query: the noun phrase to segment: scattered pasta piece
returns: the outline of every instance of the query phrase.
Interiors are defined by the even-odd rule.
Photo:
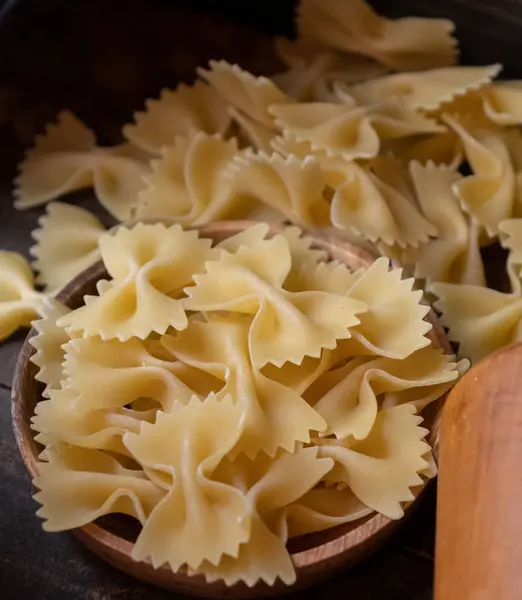
[[[429,430],[419,426],[423,417],[417,416],[415,406],[406,404],[378,412],[370,433],[364,440],[352,442],[346,439],[344,444],[332,445],[326,439],[320,449],[320,456],[334,458],[335,467],[327,474],[326,479],[331,482],[346,484],[356,496],[366,505],[393,519],[402,517],[404,513],[401,503],[415,499],[410,488],[423,482],[420,473],[429,466],[424,457],[429,448],[424,439]]]
[[[297,23],[299,32],[303,36],[340,50],[372,57],[392,69],[409,71],[447,66],[455,63],[457,58],[456,41],[452,36],[454,25],[451,21],[444,19],[432,19],[409,17],[393,20],[379,16],[364,0],[353,0],[347,2],[316,0],[301,0]]]
[[[29,250],[34,259],[33,266],[39,274],[36,279],[37,283],[46,286],[46,290],[50,292],[57,292],[73,279],[77,275],[100,259],[100,253],[98,247],[98,241],[101,235],[105,232],[105,228],[95,216],[86,210],[76,206],[57,202],[48,204],[46,214],[39,219],[39,229],[33,230],[32,235],[37,243]]]
[[[431,281],[458,283],[485,286],[485,276],[479,246],[479,229],[469,216],[463,213],[454,191],[463,177],[448,166],[437,166],[429,162],[424,166],[412,161],[410,169],[417,200],[423,213],[437,229],[437,236],[415,249],[407,249],[402,258],[403,262],[414,265],[414,277]]]
[[[304,160],[291,156],[285,159],[277,154],[268,155],[263,153],[255,154],[251,152],[233,159],[229,173],[231,179],[235,202],[247,202],[252,199],[282,213],[287,219],[302,225],[322,227],[329,225],[329,204],[323,196],[325,184],[319,162],[310,157]]]
[[[46,385],[41,396],[49,398],[51,390],[60,389],[64,378],[63,367],[65,352],[63,346],[69,341],[69,337],[63,328],[57,326],[57,320],[69,312],[69,308],[52,298],[44,298],[40,310],[40,319],[33,322],[32,324],[37,334],[28,340],[36,351],[31,357],[31,362],[40,368],[34,378]]]
[[[247,145],[254,147],[256,149],[266,153],[271,153],[271,143],[277,133],[271,128],[263,124],[256,121],[245,114],[234,108],[230,108],[229,113],[233,121],[239,126],[240,130],[247,141]]]
[[[331,207],[331,218],[333,226],[339,229],[351,229],[373,242],[381,241],[388,245],[409,246],[414,247],[429,240],[429,236],[435,234],[436,230],[400,191],[388,185],[365,168],[354,163],[349,163],[339,160],[324,160],[322,164],[326,180],[333,192]]]
[[[164,147],[172,145],[178,136],[187,136],[195,132],[199,131],[209,134],[223,134],[229,126],[230,120],[228,112],[228,104],[214,89],[203,82],[198,81],[191,85],[181,84],[174,90],[163,90],[159,99],[155,100],[150,99],[146,101],[146,111],[135,113],[134,117],[135,123],[124,126],[123,131],[124,136],[135,145],[151,155],[161,155]]]
[[[483,128],[474,123],[472,119],[457,119],[446,114],[445,121],[459,136],[463,144],[465,154],[473,173],[454,184],[454,191],[467,210],[478,222],[486,228],[487,233],[491,236],[497,235],[499,222],[512,216],[515,199],[515,176],[511,160],[508,143],[502,131],[491,127]]]
[[[522,299],[519,294],[504,293],[491,289],[470,285],[460,285],[448,283],[435,283],[430,286],[430,290],[439,298],[435,304],[436,308],[440,311],[442,324],[449,329],[448,336],[450,340],[459,343],[459,354],[464,357],[469,358],[473,363],[483,358],[492,352],[502,347],[522,339],[521,321],[522,317]]]
[[[391,98],[410,110],[422,109],[428,111],[437,109],[441,104],[450,102],[455,96],[461,96],[488,84],[497,76],[501,69],[501,65],[495,64],[487,67],[448,67],[441,69],[436,69],[415,73],[404,73],[387,75],[345,88],[347,93],[353,97],[359,104],[370,105],[380,102],[384,98]]]
[[[0,251],[0,341],[8,337],[20,327],[28,327],[42,309],[43,295],[34,290],[34,278],[29,264],[23,256],[14,252]]]
[[[242,113],[261,124],[274,129],[273,118],[268,110],[269,105],[293,102],[288,96],[278,89],[276,85],[266,77],[257,77],[235,65],[231,65],[225,61],[210,61],[208,69],[199,68],[197,72],[204,79],[235,108]]]
[[[226,141],[219,135],[209,135],[200,132],[189,137],[177,138],[174,144],[164,148],[162,157],[152,162],[152,172],[147,179],[147,189],[142,192],[138,209],[138,218],[172,218],[184,225],[205,223],[225,217],[232,218],[248,214],[249,205],[243,209],[237,205],[230,189],[230,185],[224,174],[226,167],[238,151],[235,139]]]
[[[197,232],[183,231],[179,225],[167,227],[161,224],[149,225],[137,224],[132,230],[121,228],[114,234],[104,234],[99,243],[102,258],[112,281],[103,287],[98,296],[86,296],[85,305],[73,311],[59,320],[58,325],[66,327],[69,332],[81,333],[84,337],[98,335],[105,339],[117,338],[124,342],[134,336],[144,340],[152,331],[163,335],[170,325],[179,330],[186,328],[187,320],[183,306],[176,294],[192,281],[194,275],[203,271],[205,262],[220,253],[210,248],[210,241],[198,238]]]
[[[378,154],[381,140],[395,139],[420,134],[435,133],[444,130],[443,126],[420,114],[391,103],[375,107],[359,107],[352,104],[315,103],[273,104],[270,108],[270,112],[275,118],[275,122],[291,142],[309,145],[310,151],[306,152],[312,155],[316,151],[323,152],[332,157],[340,157],[347,160],[372,158]]]
[[[130,217],[132,208],[136,203],[138,194],[144,186],[143,179],[148,170],[147,163],[140,151],[128,144],[124,144],[110,148],[101,148],[96,146],[94,134],[70,112],[64,111],[58,115],[56,124],[49,125],[46,133],[36,139],[35,147],[29,151],[20,166],[20,174],[15,183],[15,207],[25,209],[41,205],[77,190],[93,187],[100,204],[117,219],[123,220]]]

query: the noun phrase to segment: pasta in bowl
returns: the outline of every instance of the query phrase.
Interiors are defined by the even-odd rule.
[[[137,577],[177,591],[211,597],[263,596],[305,587],[329,576],[366,556],[394,532],[435,473],[440,400],[468,365],[454,362],[448,342],[418,290],[383,258],[377,258],[343,240],[278,224],[234,221],[184,229],[178,223],[136,223],[103,235],[99,244],[102,260],[79,275],[47,307],[25,343],[18,362],[13,395],[13,421],[20,450],[36,488],[46,531],[71,530],[92,550],[117,567]]]

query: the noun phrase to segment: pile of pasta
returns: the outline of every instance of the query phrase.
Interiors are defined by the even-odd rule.
[[[101,256],[98,241],[105,229],[98,217],[77,206],[55,200],[77,190],[91,187],[98,201],[116,222],[167,218],[186,226],[226,219],[247,218],[262,221],[282,221],[333,232],[392,259],[434,295],[443,322],[462,355],[476,361],[495,349],[521,338],[522,297],[517,262],[522,244],[521,208],[522,184],[522,86],[520,81],[495,81],[502,65],[457,66],[458,47],[451,20],[409,17],[393,20],[377,14],[362,0],[302,0],[297,10],[297,39],[276,39],[276,48],[286,69],[269,77],[257,76],[224,61],[215,61],[198,70],[196,83],[163,90],[159,98],[147,100],[146,105],[122,131],[125,142],[113,147],[100,147],[93,132],[71,113],[65,110],[28,151],[15,184],[15,206],[27,209],[47,204],[31,251],[37,276],[34,281],[30,265],[20,255],[0,253],[0,340],[43,313],[46,299]],[[487,287],[481,248],[499,242],[508,249],[511,289],[493,290]]]
[[[151,559],[152,564],[204,575],[208,581],[273,583],[278,578],[290,585],[297,577],[286,544],[290,538],[356,520],[375,511],[395,520],[403,515],[402,503],[413,500],[412,488],[437,472],[419,411],[446,392],[468,363],[458,363],[431,342],[422,293],[383,257],[356,271],[330,259],[294,226],[270,237],[267,223],[256,224],[217,244],[178,225],[140,224],[101,235],[98,246],[109,277],[98,282],[96,295],[86,296],[84,305],[72,311],[54,299],[44,301],[44,316],[34,324],[38,334],[31,339],[39,379],[46,386],[31,423],[43,448],[35,484],[46,531],[77,528],[111,512],[132,516],[142,525],[131,555],[137,560]]]

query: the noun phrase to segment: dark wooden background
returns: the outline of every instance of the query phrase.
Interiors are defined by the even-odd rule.
[[[274,71],[280,66],[272,51],[272,35],[292,33],[293,0],[268,1],[192,0],[7,0],[0,20],[0,248],[27,252],[40,210],[18,213],[12,208],[11,183],[25,146],[61,108],[70,108],[94,128],[103,143],[119,142],[121,125],[130,119],[133,111],[142,108],[144,97],[157,96],[160,89],[193,79],[194,69],[211,58],[225,58],[257,73]],[[37,507],[31,498],[32,490],[16,448],[10,422],[10,392],[13,367],[24,335],[19,334],[0,346],[0,597],[6,600],[162,600],[179,596],[153,589],[115,571],[90,554],[69,534],[44,534],[34,513]],[[371,559],[321,588],[297,595],[304,599],[339,598],[403,600],[427,600],[431,598],[433,567],[435,489],[395,540]],[[452,17],[456,22],[458,34],[463,44],[463,60],[468,63],[505,62],[505,76],[522,76],[522,4],[517,0],[452,0],[436,2],[416,0],[374,0],[373,5],[389,16],[412,14]],[[75,196],[80,204],[93,210],[97,205],[88,193]]]

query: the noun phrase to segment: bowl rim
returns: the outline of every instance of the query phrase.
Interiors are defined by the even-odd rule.
[[[190,575],[185,572],[174,572],[164,566],[154,570],[149,560],[136,562],[130,556],[133,543],[94,523],[71,530],[84,544],[114,566],[138,578],[175,591],[210,597],[261,597],[290,592],[310,586],[354,564],[376,550],[401,526],[424,495],[431,481],[427,480],[412,489],[413,501],[404,504],[404,517],[394,521],[374,511],[363,518],[297,539],[304,539],[328,533],[329,540],[301,550],[289,551],[297,573],[297,582],[288,586],[277,580],[273,587],[261,582],[250,588],[241,583],[228,587],[222,581],[207,583],[203,575]],[[16,362],[11,397],[12,423],[16,441],[27,471],[33,480],[37,475],[38,453],[33,452],[34,434],[24,414],[25,402],[23,398],[27,381],[35,383],[31,370],[37,370],[30,359],[35,350],[28,341],[38,333],[32,328],[26,337]],[[303,235],[313,239],[312,246],[326,250],[330,257],[338,251],[350,257],[362,266],[371,264],[377,257],[346,240],[321,231],[299,227]],[[89,282],[102,277],[106,274],[103,262],[99,260],[76,276],[57,294],[56,299],[65,303]],[[256,223],[256,221],[222,221],[204,225],[184,228],[200,231],[201,235],[212,239],[229,237]],[[434,343],[448,353],[452,353],[451,347],[442,327],[431,307],[426,319],[433,325],[428,335]],[[437,462],[440,416],[445,395],[431,405],[439,404],[433,415],[433,421],[428,435],[433,454]],[[270,223],[269,236],[278,234],[289,225],[280,223]],[[352,527],[346,532],[335,536],[331,533],[347,526]],[[168,224],[170,220],[156,220]]]

